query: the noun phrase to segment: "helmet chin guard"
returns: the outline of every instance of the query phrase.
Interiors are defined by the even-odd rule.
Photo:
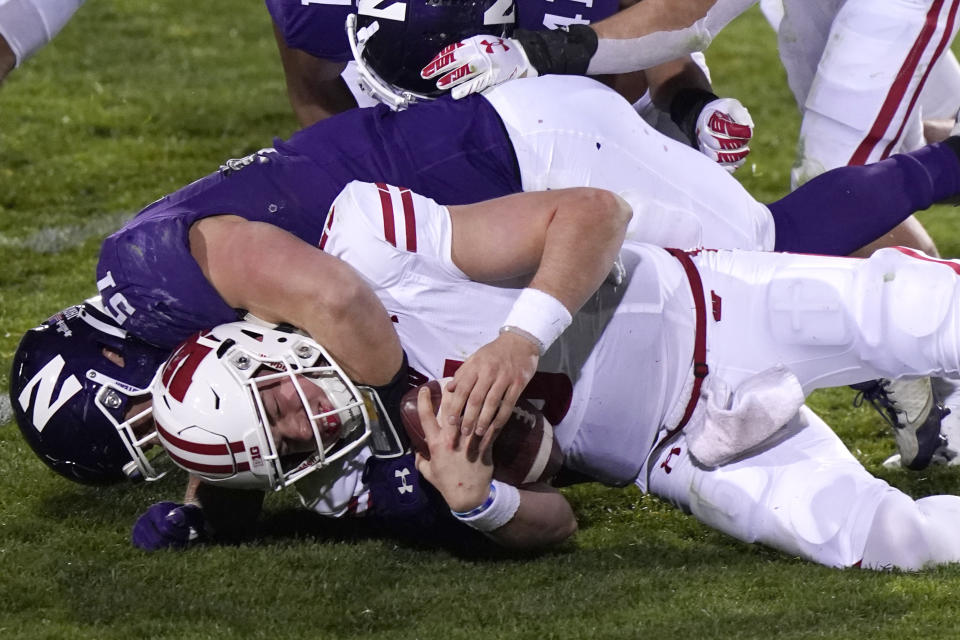
[[[171,355],[152,384],[154,414],[160,441],[175,463],[208,481],[232,487],[277,490],[290,485],[314,471],[358,451],[370,437],[371,427],[378,419],[376,403],[360,391],[321,345],[306,335],[245,322],[226,324],[188,339]],[[286,419],[293,414],[310,436],[294,441],[279,437],[279,420]],[[280,416],[281,396],[288,415]]]

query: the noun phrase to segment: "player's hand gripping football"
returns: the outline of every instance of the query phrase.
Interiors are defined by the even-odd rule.
[[[471,437],[462,437],[456,426],[443,421],[443,409],[439,412],[440,420],[435,416],[429,389],[424,385],[418,392],[418,417],[430,455],[429,459],[416,452],[416,469],[439,491],[450,508],[455,511],[466,512],[482,504],[489,494],[493,473],[492,454],[490,449],[479,455],[476,447],[477,441]]]
[[[732,98],[720,98],[706,104],[698,117],[696,125],[697,142],[701,152],[717,162],[731,173],[743,165],[750,150],[749,145],[753,132],[754,124],[748,111],[739,100]]]
[[[535,374],[539,359],[538,347],[528,339],[513,333],[502,333],[494,340],[474,352],[455,373],[452,380],[446,384],[440,410],[449,424],[455,425],[459,416],[460,433],[465,436],[472,434],[482,438],[478,450],[484,454],[489,451],[500,430],[507,421],[521,393]]]
[[[453,98],[458,99],[515,78],[537,77],[538,73],[531,64],[520,43],[515,39],[493,36],[477,35],[447,46],[436,55],[421,71],[421,77],[428,80],[435,79],[438,90],[450,89]]]

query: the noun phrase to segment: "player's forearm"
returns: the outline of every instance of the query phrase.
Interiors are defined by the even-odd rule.
[[[546,292],[561,302],[573,315],[601,284],[609,273],[619,252],[632,211],[626,201],[611,192],[600,190],[584,190],[559,204],[546,232],[540,264],[529,286]]]
[[[520,490],[520,506],[512,519],[501,527],[486,534],[498,544],[512,548],[539,548],[560,543],[574,534],[578,527],[571,506],[559,491],[546,485],[532,485]]]
[[[190,474],[188,478],[188,483],[185,490],[183,502],[186,504],[199,504],[199,500],[197,496],[199,485],[203,482],[201,477],[196,475]]]
[[[4,79],[9,72],[16,66],[16,57],[6,40],[0,35],[0,83]]]
[[[592,26],[598,37],[597,49],[591,58],[587,70],[588,75],[619,73],[650,68],[696,51],[705,50],[719,31],[737,16],[754,4],[757,0],[688,0],[681,2],[666,0],[645,0]]]
[[[327,349],[352,380],[365,384],[378,385],[390,382],[402,363],[402,350],[391,321],[379,299],[359,273],[348,264],[319,250],[289,233],[270,224],[246,221],[234,216],[211,216],[194,224],[190,231],[191,252],[206,277],[229,306],[246,310],[267,322],[288,323],[305,331]]]
[[[288,95],[292,108],[301,127],[306,127],[330,116],[357,107],[356,101],[346,84],[340,76],[346,64],[317,58],[304,51],[288,47],[279,28],[274,24],[275,37],[281,61],[284,71]]]

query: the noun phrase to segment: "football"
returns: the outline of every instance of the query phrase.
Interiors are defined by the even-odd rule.
[[[492,455],[494,467],[493,478],[515,486],[537,482],[549,481],[559,470],[562,462],[562,452],[553,435],[553,427],[533,404],[521,398],[494,443]],[[430,457],[418,413],[417,404],[418,386],[406,392],[401,400],[401,418],[412,447],[426,457]],[[430,391],[434,412],[438,410],[442,394],[440,381],[432,380],[425,384]]]

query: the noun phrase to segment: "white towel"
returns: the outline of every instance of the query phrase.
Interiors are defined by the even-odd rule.
[[[690,421],[684,430],[690,452],[698,462],[707,467],[716,467],[727,463],[760,444],[775,434],[795,415],[805,400],[799,380],[784,365],[778,365],[746,379],[734,389],[722,380],[712,375],[708,375],[701,393],[701,398]]]

